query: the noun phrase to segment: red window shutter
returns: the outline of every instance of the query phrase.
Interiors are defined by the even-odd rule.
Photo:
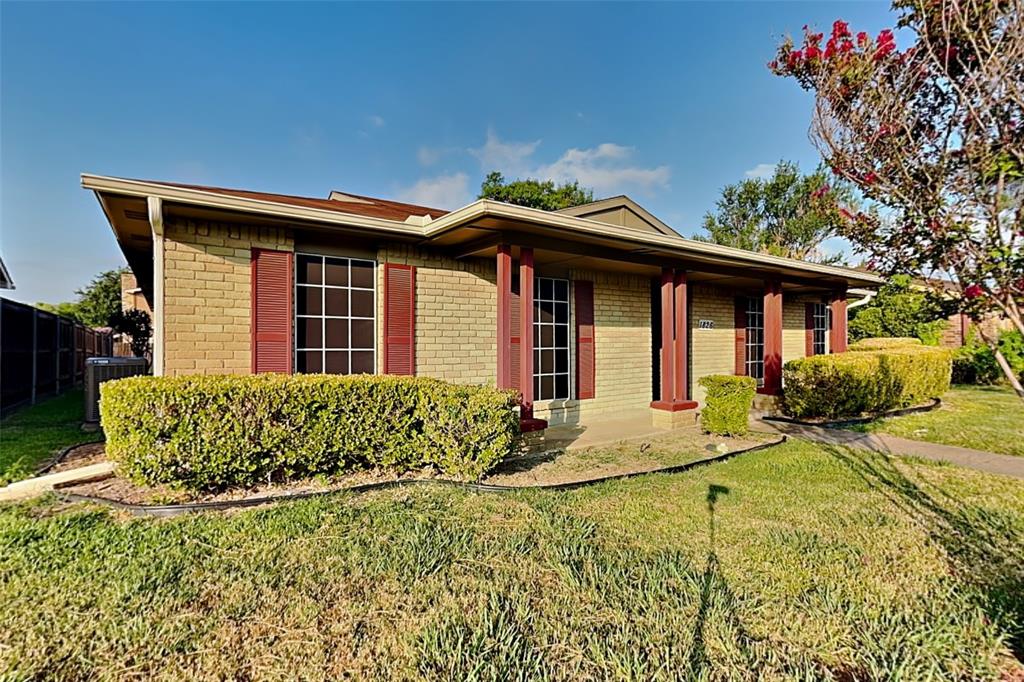
[[[595,342],[594,303],[593,282],[589,281],[575,280],[574,285],[575,317],[575,335],[577,355],[576,374],[577,399],[594,399],[596,392],[596,365]]]
[[[408,375],[415,375],[415,266],[387,263],[384,266],[384,365],[383,370],[385,374]]]
[[[747,306],[747,299],[744,297],[736,297],[734,301],[735,354],[735,374],[743,376],[747,374],[746,358]]]
[[[512,289],[510,297],[510,353],[511,387],[518,391],[522,391],[521,381],[521,300],[517,277],[513,275]]]
[[[815,322],[814,315],[815,307],[813,303],[805,303],[805,355],[808,357],[814,355],[814,328]]]
[[[251,257],[252,372],[256,373],[265,372],[292,373],[292,343],[293,253],[285,251],[253,249]]]

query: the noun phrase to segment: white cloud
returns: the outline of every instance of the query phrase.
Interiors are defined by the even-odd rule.
[[[493,170],[499,170],[514,175],[522,173],[526,168],[528,159],[532,156],[541,141],[537,140],[532,142],[510,142],[502,141],[493,130],[489,128],[485,143],[482,147],[468,149],[469,153],[479,160],[482,170],[489,172]]]
[[[531,173],[532,177],[555,180],[559,182],[577,180],[585,187],[592,188],[597,196],[604,196],[626,192],[634,189],[650,195],[654,190],[667,187],[671,174],[670,166],[640,167],[627,163],[635,150],[631,147],[610,143],[604,143],[589,149],[569,149],[554,163],[540,166]]]
[[[384,118],[379,115],[374,114],[368,116],[367,120],[372,127],[376,128],[380,128],[386,126],[386,122]]]
[[[438,208],[452,209],[457,208],[469,203],[472,199],[469,189],[469,179],[467,174],[460,172],[454,174],[444,175],[421,179],[411,186],[404,188],[398,192],[397,197],[401,201]]]
[[[421,146],[417,151],[417,158],[419,163],[423,166],[430,166],[436,164],[444,154],[450,150],[435,147]]]
[[[752,169],[745,171],[745,177],[753,179],[765,179],[770,177],[773,175],[776,165],[767,163],[760,163]]]

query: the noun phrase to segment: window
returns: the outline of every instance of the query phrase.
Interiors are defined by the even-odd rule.
[[[534,400],[569,399],[569,280],[538,277],[535,281],[534,322]]]
[[[763,298],[757,297],[748,297],[747,302],[746,363],[747,375],[756,379],[758,386],[763,386],[764,380],[764,321]]]
[[[296,258],[295,308],[296,312],[295,340],[296,372],[307,373],[353,374],[375,372],[375,262],[365,260],[298,254]]]
[[[826,353],[826,334],[828,326],[828,307],[822,303],[813,303],[813,315],[812,346],[813,354],[817,355]]]

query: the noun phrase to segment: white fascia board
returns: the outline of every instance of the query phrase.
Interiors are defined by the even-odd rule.
[[[885,280],[875,275],[842,267],[810,263],[799,260],[757,253],[711,243],[689,240],[680,236],[661,235],[639,230],[626,231],[616,226],[611,226],[597,221],[487,200],[479,200],[433,221],[425,228],[425,236],[432,237],[486,216],[530,222],[576,231],[601,237],[628,241],[678,252],[682,255],[712,256],[745,263],[790,268],[816,274],[851,279],[872,284],[882,284]]]

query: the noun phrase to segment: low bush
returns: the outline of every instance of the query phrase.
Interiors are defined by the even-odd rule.
[[[885,411],[919,404],[942,395],[949,389],[951,373],[951,353],[947,349],[915,345],[857,352],[813,356],[787,362],[783,368],[784,391],[783,399],[785,411],[792,416],[802,418],[838,418],[880,413]]]
[[[710,375],[699,378],[698,383],[706,390],[706,402],[700,413],[701,426],[704,432],[719,435],[742,435],[748,432],[748,414],[753,401],[756,389],[756,381],[752,378],[744,376],[718,375]]]
[[[894,348],[903,348],[909,346],[918,346],[922,345],[922,341],[914,337],[874,337],[865,339],[849,345],[848,351],[867,351],[882,350]]]
[[[448,476],[475,480],[513,451],[519,434],[515,394],[487,387],[456,385],[428,378],[382,376],[270,375],[245,376],[134,377],[103,383],[101,390],[101,420],[107,440],[107,455],[118,464],[120,474],[143,484],[171,484],[197,492],[267,481],[336,473],[376,466],[407,470],[433,464]]]
[[[995,357],[994,351],[976,337],[973,333],[965,345],[955,351],[953,358],[953,383],[986,385],[1005,382],[1005,376]],[[999,337],[997,346],[1017,376],[1024,380],[1024,336],[1013,330],[1004,332]]]

